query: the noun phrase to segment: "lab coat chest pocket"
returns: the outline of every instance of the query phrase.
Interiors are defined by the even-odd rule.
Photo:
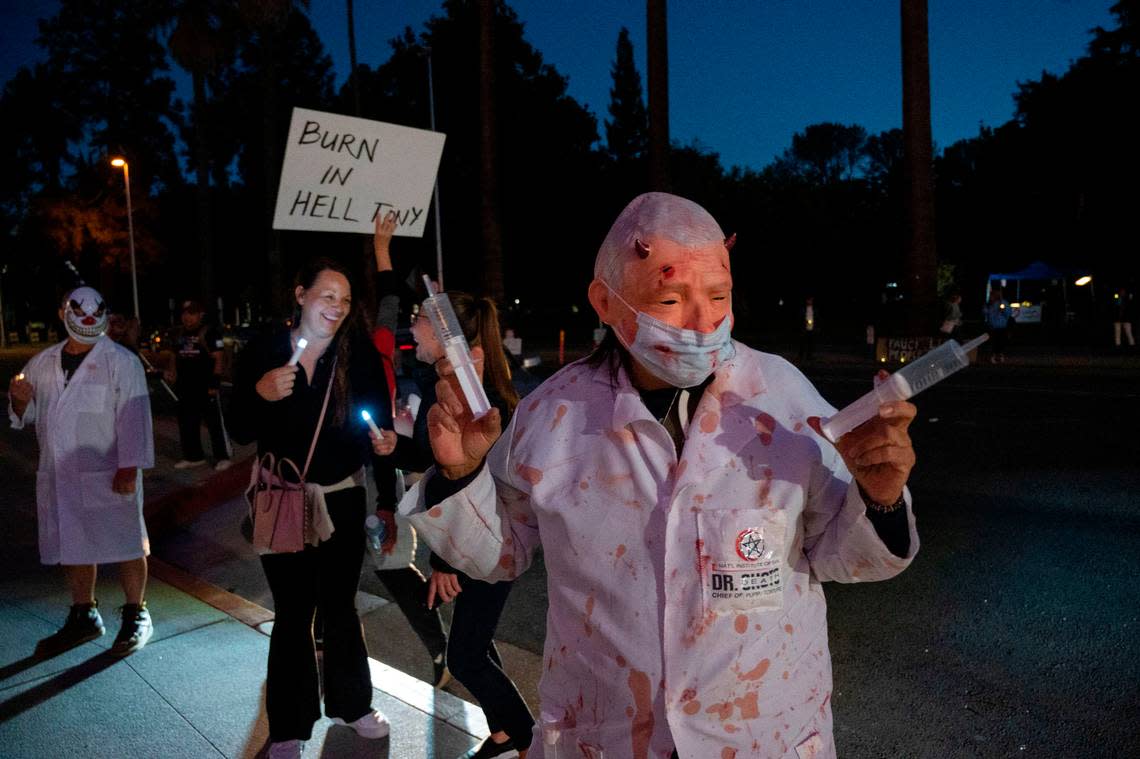
[[[702,510],[697,515],[701,557],[704,610],[719,613],[747,610],[765,611],[780,610],[783,605],[783,581],[787,514],[781,510],[750,508]]]
[[[102,413],[107,402],[108,388],[105,384],[90,383],[76,386],[78,412],[95,413]]]

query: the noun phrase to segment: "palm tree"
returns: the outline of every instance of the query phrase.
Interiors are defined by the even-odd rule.
[[[212,221],[209,179],[209,155],[207,135],[207,110],[206,77],[232,60],[235,46],[228,3],[190,0],[179,7],[175,15],[175,24],[168,41],[170,52],[176,63],[191,74],[193,91],[192,118],[192,138],[196,179],[197,229],[199,256],[200,294],[208,309],[213,300],[213,280]]]
[[[494,29],[497,13],[497,0],[479,0],[478,9],[479,13],[480,129],[481,222],[484,266],[484,288],[487,296],[501,304],[504,297],[502,236],[499,214],[497,169],[497,145]]]
[[[276,39],[284,29],[291,14],[299,7],[308,9],[309,0],[239,0],[239,10],[246,24],[257,33],[260,43],[260,71],[262,102],[262,134],[263,202],[268,233],[266,259],[268,272],[269,300],[276,315],[285,315],[292,310],[286,292],[279,233],[272,228],[278,182],[278,166],[280,159],[277,134],[277,121],[278,81]]]
[[[930,331],[936,299],[937,263],[935,241],[932,169],[933,165],[930,108],[927,0],[901,0],[904,166],[906,181],[905,199],[908,231],[907,246],[904,264],[904,290],[910,297],[907,324],[908,332],[916,336]]]
[[[650,189],[660,191],[667,190],[670,186],[668,166],[670,146],[668,92],[668,51],[666,13],[667,0],[647,0],[648,99],[649,111],[649,145]]]

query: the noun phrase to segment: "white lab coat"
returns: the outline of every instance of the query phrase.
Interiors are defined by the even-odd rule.
[[[20,419],[9,406],[9,417],[15,430],[34,421],[40,452],[36,486],[40,555],[44,564],[81,565],[127,561],[149,554],[149,542],[142,516],[143,492],[141,470],[154,466],[152,419],[145,373],[138,358],[106,336],[99,339],[66,386],[60,362],[63,342],[34,356],[22,370],[36,394]],[[112,482],[117,468],[138,467],[136,490],[131,496],[113,493]]]
[[[400,504],[422,537],[449,563],[472,576],[494,580],[514,577],[528,566],[539,543],[543,544],[549,598],[540,709],[530,756],[555,756],[543,741],[559,745],[557,756],[593,756],[589,748],[603,748],[606,759],[667,757],[674,744],[683,759],[722,757],[832,757],[831,675],[822,580],[863,581],[889,578],[906,568],[919,546],[907,493],[911,544],[908,558],[894,557],[874,532],[859,493],[836,450],[808,427],[807,418],[835,413],[797,369],[780,358],[737,345],[736,356],[720,368],[694,413],[679,463],[669,434],[649,413],[623,370],[614,387],[609,370],[579,362],[563,369],[524,400],[477,477],[464,489],[424,513],[422,482]]]

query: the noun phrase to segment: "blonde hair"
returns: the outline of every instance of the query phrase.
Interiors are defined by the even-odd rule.
[[[471,347],[482,346],[484,354],[484,367],[483,384],[494,391],[506,404],[509,416],[519,402],[519,396],[512,383],[509,363],[506,357],[501,337],[497,309],[493,301],[485,297],[476,297],[460,291],[452,291],[448,294],[465,337]]]

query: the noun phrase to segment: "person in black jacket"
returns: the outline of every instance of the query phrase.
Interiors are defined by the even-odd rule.
[[[513,682],[504,671],[493,637],[513,582],[489,583],[467,577],[433,553],[431,557],[432,574],[428,583],[428,606],[433,608],[435,601],[456,602],[448,641],[446,661],[451,674],[475,696],[485,713],[491,736],[470,755],[470,759],[513,756],[530,746],[534,718]],[[491,300],[453,291],[448,295],[474,356],[484,360],[483,383],[491,404],[498,408],[505,426],[520,398],[511,383],[510,369],[502,345],[496,308]],[[390,461],[400,468],[422,472],[434,464],[427,427],[428,410],[435,401],[436,374],[430,366],[445,356],[442,346],[436,338],[426,314],[421,312],[412,325],[417,358],[421,363],[415,378],[423,399],[415,421],[413,438],[399,436]]]
[[[391,429],[389,391],[378,353],[360,329],[346,269],[330,259],[317,259],[301,270],[295,290],[297,306],[291,328],[254,343],[243,352],[237,368],[231,416],[233,438],[241,442],[257,441],[259,457],[267,453],[292,460],[302,471],[319,427],[305,482],[321,486],[334,530],[330,539],[296,553],[263,553],[261,560],[272,594],[276,614],[269,652],[266,698],[270,737],[269,757],[299,757],[322,710],[313,636],[313,619],[319,606],[324,622],[324,714],[370,739],[388,735],[388,720],[371,706],[372,688],[363,634],[354,602],[365,550],[363,526],[366,509],[364,468],[371,454],[386,455],[394,448],[394,437],[373,436],[359,414],[367,409],[380,427]],[[296,366],[288,363],[300,337],[309,341]],[[328,407],[321,422],[321,410],[331,383]]]

